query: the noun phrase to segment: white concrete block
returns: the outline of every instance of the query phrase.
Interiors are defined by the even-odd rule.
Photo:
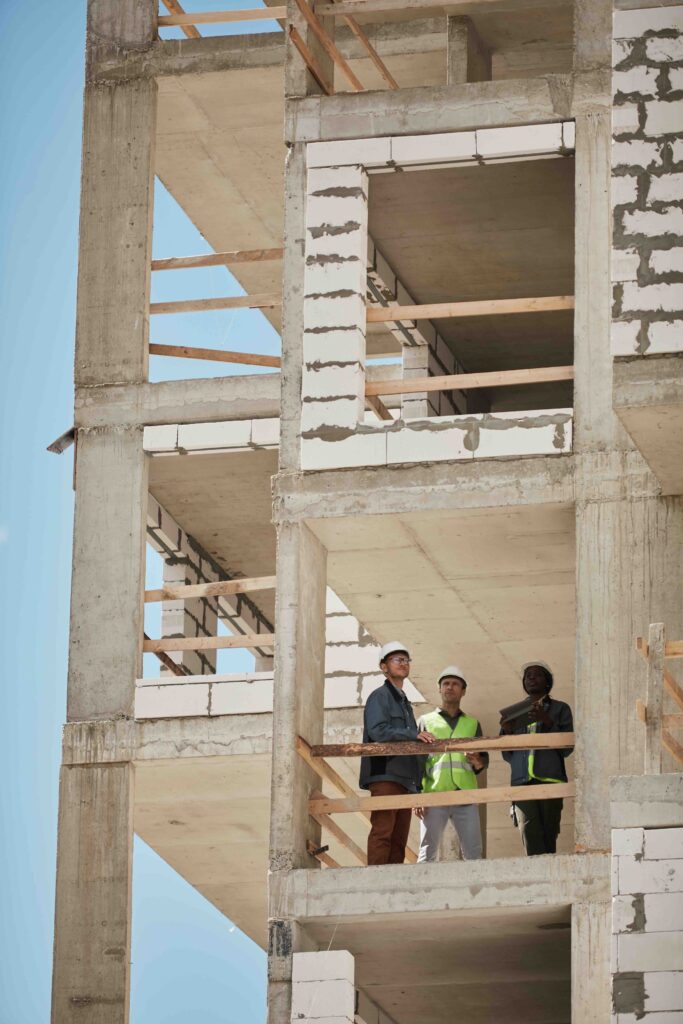
[[[307,228],[306,239],[306,255],[307,263],[313,260],[316,256],[335,257],[340,261],[355,255],[362,263],[365,257],[367,245],[367,232],[364,228],[356,230],[345,230],[342,234],[331,230],[323,230],[312,228]]]
[[[650,324],[648,331],[649,346],[647,350],[648,354],[672,353],[683,351],[683,319],[668,321],[661,321]]]
[[[379,660],[377,647],[373,646],[362,647],[355,645],[339,645],[327,646],[325,652],[325,674],[339,673],[356,674],[377,673]]]
[[[209,683],[201,684],[146,686],[135,687],[135,719],[151,719],[204,716],[208,715],[209,695]]]
[[[279,418],[264,418],[262,419],[256,419],[251,421],[251,444],[260,447],[275,447],[279,446],[280,431],[280,422]]]
[[[660,859],[683,859],[683,827],[645,830],[645,860]],[[683,915],[680,922],[683,928]]]
[[[611,200],[613,206],[628,204],[636,202],[638,197],[638,181],[636,177],[627,175],[628,176],[614,176],[611,180]]]
[[[611,863],[611,893],[613,897],[619,894],[620,890],[619,885],[619,857],[613,857]]]
[[[399,430],[387,432],[387,462],[391,465],[395,464],[470,459],[474,456],[465,446],[464,442],[467,435],[467,429],[454,423],[447,428],[431,429],[426,425],[435,421],[417,420]]]
[[[269,679],[246,682],[218,682],[213,684],[211,688],[211,716],[246,714],[271,713],[273,706],[273,683],[272,675]]]
[[[636,38],[649,31],[658,31],[671,28],[683,30],[683,8],[676,6],[670,7],[639,9],[614,12],[613,21],[613,35],[615,39],[627,38],[631,39]]]
[[[673,68],[669,69],[669,77],[672,91],[676,91],[677,92],[683,90],[683,67]]]
[[[623,71],[614,71],[612,78],[612,87],[614,96],[618,93],[627,94],[638,94],[644,96],[655,96],[657,92],[657,78],[659,73],[658,69],[638,65]]]
[[[357,139],[328,142],[317,142],[309,143],[307,147],[307,164],[308,168],[321,167],[340,167],[346,165],[358,165],[364,167],[384,166],[390,163],[391,157],[391,138],[372,138],[370,139]]]
[[[302,1017],[307,1020],[316,1020],[327,1017],[346,1017],[353,1021],[355,1002],[355,988],[350,980],[313,980],[309,981],[292,981],[292,1021]]]
[[[359,196],[348,194],[349,190],[339,189],[342,195],[308,196],[306,203],[306,221],[309,228],[325,225],[334,225],[343,226],[347,224],[359,224],[365,220],[367,201],[363,195]]]
[[[490,159],[519,156],[532,156],[548,153],[559,152],[562,148],[562,123],[537,125],[484,129],[476,130],[477,155],[485,159]]]
[[[632,282],[625,282],[623,286],[623,311],[645,310],[650,311],[675,312],[683,309],[683,283],[661,283],[644,286],[640,286]]]
[[[675,202],[683,200],[683,173],[674,173],[650,178],[648,194],[648,202],[651,203],[659,201],[666,202],[670,201]],[[681,131],[683,131],[683,122],[681,125]]]
[[[658,165],[661,161],[660,148],[656,143],[637,140],[627,141],[612,142],[612,167],[629,167],[646,169]]]
[[[620,894],[637,893],[670,893],[683,891],[683,861],[668,859],[650,861],[638,860],[630,856],[619,857],[619,890]]]
[[[356,294],[351,296],[311,298],[304,298],[304,331],[313,331],[320,328],[326,329],[355,327],[362,328],[365,322],[365,308],[364,295]]]
[[[304,282],[304,297],[321,294],[327,294],[344,290],[354,291],[361,295],[365,295],[366,279],[366,269],[357,258],[340,262],[307,265],[305,269]]]
[[[575,147],[575,121],[566,121],[562,123],[562,142],[564,150],[573,150]]]
[[[348,950],[329,950],[325,951],[293,953],[292,972],[292,982],[344,981],[354,984],[354,958]]]
[[[358,683],[359,676],[354,675],[345,677],[326,678],[324,688],[324,705],[326,709],[338,708],[361,707],[361,701]]]
[[[631,55],[633,48],[633,42],[630,40],[612,40],[612,65],[615,68],[627,58]]]
[[[645,104],[646,115],[645,132],[646,136],[655,136],[683,132],[683,99],[673,101],[652,101]]]
[[[143,432],[143,447],[144,451],[151,453],[175,451],[177,447],[178,431],[178,424],[165,424],[156,426],[145,426]]]
[[[359,637],[359,624],[357,619],[351,615],[340,615],[336,616],[329,616],[326,620],[326,644],[339,644],[358,643]]]
[[[613,934],[626,932],[631,930],[635,920],[634,896],[626,896],[618,895],[613,897],[612,902],[612,930]]]
[[[302,439],[302,469],[307,470],[315,469],[350,468],[358,466],[386,465],[386,434],[382,431],[374,431],[370,433],[356,434],[342,440],[332,442],[324,441],[318,438]]]
[[[649,972],[678,970],[683,962],[683,931],[678,932],[652,933],[627,933],[618,935],[618,963],[620,972],[637,971]]]
[[[683,235],[683,209],[672,207],[663,212],[643,211],[625,212],[623,217],[624,229],[627,234],[641,234],[651,237],[671,235]]]
[[[616,856],[642,854],[644,841],[643,828],[633,828],[631,829],[613,829],[611,835],[612,856]]]
[[[610,969],[611,973],[617,973],[618,969],[618,961],[617,938],[617,934],[612,934],[610,938],[611,940]]]
[[[391,153],[393,161],[400,166],[405,166],[474,159],[476,155],[476,136],[474,131],[467,132],[441,133],[427,135],[394,137],[391,141]]]
[[[526,415],[528,426],[519,426],[512,423],[500,429],[495,429],[483,422],[480,426],[479,443],[474,451],[474,458],[500,457],[543,454],[556,455],[571,450],[571,420],[563,424],[563,443],[561,448],[556,447],[556,427],[553,423],[543,426],[533,424],[533,419],[539,417],[537,412]],[[487,419],[494,419],[503,422],[508,421],[513,417],[518,420],[525,420],[525,414],[521,412],[512,414],[497,414]]]
[[[665,63],[674,62],[683,60],[683,37],[680,36],[672,38],[649,38],[646,42],[646,54],[648,59],[654,62]]]
[[[620,1014],[612,1018],[614,1024],[641,1024],[642,1021],[645,1024],[683,1024],[683,1014],[664,1012],[666,1013],[656,1013],[646,1012],[644,1016],[633,1014]]]
[[[329,586],[326,590],[326,612],[328,615],[333,614],[350,614],[349,610],[342,600],[337,595]]]
[[[632,102],[612,107],[612,131],[615,136],[623,134],[636,133],[639,129],[639,113],[638,106]],[[658,132],[649,134],[660,134]]]
[[[307,174],[307,194],[311,195],[325,193],[331,190],[361,188],[367,195],[367,176],[362,167],[351,165],[347,166],[323,167],[309,167]]]
[[[676,971],[667,971],[647,972],[644,976],[645,999],[644,1008],[648,1014],[652,1012],[660,1011],[683,1010],[683,969]]]
[[[310,364],[320,363],[324,364],[337,362],[348,363],[356,361],[362,363],[365,358],[365,339],[363,331],[360,327],[350,330],[338,330],[318,332],[310,331],[304,333],[303,342],[303,353],[305,363],[310,370],[314,367]]]
[[[209,423],[180,424],[178,431],[178,447],[187,451],[212,450],[223,448],[241,448],[248,447],[251,437],[251,420],[228,421]]]
[[[672,150],[672,154],[674,163],[677,163],[683,160],[683,139],[677,139],[672,141],[671,146]]]
[[[640,254],[634,250],[612,250],[611,273],[611,278],[613,282],[631,281],[637,281],[637,274],[640,263]]]
[[[301,416],[301,432],[316,431],[322,427],[331,427],[355,430],[363,413],[362,405],[358,399],[341,398],[336,400],[324,401],[304,401]]]
[[[683,892],[667,892],[665,893],[649,893],[644,895],[645,931],[650,932],[673,932],[682,931],[683,913]],[[683,961],[680,966],[683,970]]]
[[[302,395],[319,399],[333,398],[338,396],[364,398],[365,375],[358,361],[344,365],[333,365],[323,366],[318,369],[312,369],[304,368],[302,379]]]
[[[652,271],[658,274],[669,273],[683,273],[683,248],[678,247],[668,250],[656,250],[651,253],[649,259],[649,265]]]

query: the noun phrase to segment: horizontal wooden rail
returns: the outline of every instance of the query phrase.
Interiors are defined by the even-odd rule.
[[[574,366],[560,366],[528,369],[447,375],[420,378],[383,380],[367,382],[365,390],[366,397],[441,391],[456,389],[461,390],[572,380],[574,376]]]
[[[221,649],[273,647],[275,642],[275,634],[243,634],[245,635],[183,638],[174,637],[155,639],[143,639],[143,651],[152,653],[174,651],[211,650]]]
[[[162,0],[165,7],[170,14],[184,15],[186,13],[183,8],[177,0]],[[182,26],[182,33],[188,38],[202,38],[200,33],[194,26],[190,25],[191,26]]]
[[[367,866],[367,856],[364,850],[359,847],[328,814],[310,811],[310,804],[312,801],[325,799],[323,795],[320,791],[314,791],[309,802],[309,811],[314,819],[320,826],[330,832],[344,848],[348,850],[355,859],[361,864]]]
[[[455,790],[451,791],[374,797],[368,796],[340,799],[321,797],[315,797],[309,800],[309,811],[313,816],[338,813],[352,813],[364,810],[372,811],[427,807],[437,807],[504,802],[519,800],[529,801],[534,800],[570,798],[575,796],[575,788],[573,783],[553,783],[530,786],[510,786],[469,790]]]
[[[268,8],[249,9],[209,12],[197,12],[168,15],[159,15],[158,20],[158,27],[184,26],[202,24],[215,24],[233,22],[260,20],[281,20],[287,17],[287,6],[276,6]]]
[[[339,757],[380,756],[401,756],[424,755],[431,753],[496,750],[564,749],[575,745],[575,736],[574,732],[560,733],[556,732],[533,734],[500,736],[496,737],[478,737],[474,739],[459,739],[439,740],[432,743],[415,742],[324,744],[311,746],[310,751],[313,758]]]
[[[235,296],[206,299],[185,300],[150,303],[150,314],[165,314],[187,312],[196,312],[229,309],[254,308],[273,308],[281,305],[281,297],[270,294],[258,294],[249,296]]]
[[[662,714],[660,720],[663,728],[683,728],[683,714],[678,713],[672,714]],[[636,713],[638,720],[645,724],[647,721],[647,705],[639,698],[636,702]]]
[[[420,319],[439,319],[461,317],[528,313],[574,309],[574,296],[549,296],[544,297],[421,304],[423,305],[368,306],[366,312],[367,322],[390,322]]]
[[[274,589],[276,585],[276,576],[266,576],[262,577],[227,580],[198,584],[180,585],[170,584],[158,589],[154,589],[145,591],[144,599],[146,603],[162,601],[183,600],[223,596]]]
[[[213,349],[187,346],[165,345],[150,342],[149,349],[149,355],[223,362],[234,364],[263,366],[281,369],[281,357]]]
[[[295,0],[297,7],[322,48],[335,65],[344,76],[355,91],[364,91],[363,85],[351,69],[332,39],[320,23],[306,0]]]
[[[159,662],[167,668],[174,675],[179,677],[188,675],[189,673],[182,665],[175,663],[164,651],[156,651],[155,655]],[[143,640],[148,640],[150,639],[146,633],[143,633]]]
[[[226,265],[232,263],[256,262],[282,259],[283,253],[283,248],[272,248],[270,249],[242,250],[230,251],[193,256],[168,258],[153,260],[151,264],[152,271],[162,271],[166,270],[200,268]]]

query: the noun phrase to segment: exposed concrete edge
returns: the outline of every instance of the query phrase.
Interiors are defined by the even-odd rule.
[[[565,855],[473,861],[447,861],[439,863],[319,870],[299,870],[270,874],[271,906],[277,907],[279,917],[303,922],[332,917],[363,921],[369,918],[391,920],[395,914],[421,917],[438,913],[533,906],[559,906],[610,899],[610,858],[608,854],[591,853],[580,855]]]
[[[610,815],[612,828],[632,828],[636,827],[655,828],[683,826],[683,772],[658,775],[624,776],[615,777],[610,780]]]
[[[613,407],[619,416],[624,409],[642,407],[665,407],[675,405],[683,405],[683,352],[674,354],[653,356],[640,356],[615,360],[613,371]]]
[[[77,388],[75,398],[75,427],[81,428],[152,425],[270,418],[279,416],[280,396],[280,373],[275,373],[150,383],[110,385]]]
[[[549,75],[538,78],[501,80],[455,85],[311,97],[288,100],[285,119],[285,139],[290,143],[466,130],[477,128],[551,123],[580,114],[611,110],[611,69],[600,69],[572,74]]]
[[[574,496],[573,482],[574,462],[573,455],[562,455],[480,460],[344,470],[314,471],[303,473],[281,473],[274,478],[274,520],[280,522],[353,515],[386,514],[420,510],[449,510],[573,502]]]

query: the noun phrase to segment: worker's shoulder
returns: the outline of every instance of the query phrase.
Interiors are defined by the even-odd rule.
[[[566,708],[571,710],[570,705],[566,702],[559,700],[560,699],[550,697],[551,706],[554,705],[559,708]]]
[[[365,707],[369,707],[376,703],[385,703],[393,697],[388,691],[387,686],[383,683],[370,693],[367,697]]]

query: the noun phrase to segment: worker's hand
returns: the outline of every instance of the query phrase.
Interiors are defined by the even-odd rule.
[[[482,755],[480,752],[468,752],[466,755],[466,759],[469,764],[473,766],[474,769],[478,771],[484,768],[484,763]]]
[[[538,722],[547,728],[552,728],[553,724],[552,720],[542,704],[542,702],[538,702],[533,705],[529,711],[529,715],[532,721]]]
[[[514,727],[514,720],[503,722],[502,717],[499,724],[502,732],[506,734],[512,734]]]
[[[413,809],[414,813],[418,819],[422,821],[424,818],[424,808],[422,807],[416,807]]]
[[[434,743],[438,738],[428,731],[423,731],[418,733],[417,739],[424,743]]]

